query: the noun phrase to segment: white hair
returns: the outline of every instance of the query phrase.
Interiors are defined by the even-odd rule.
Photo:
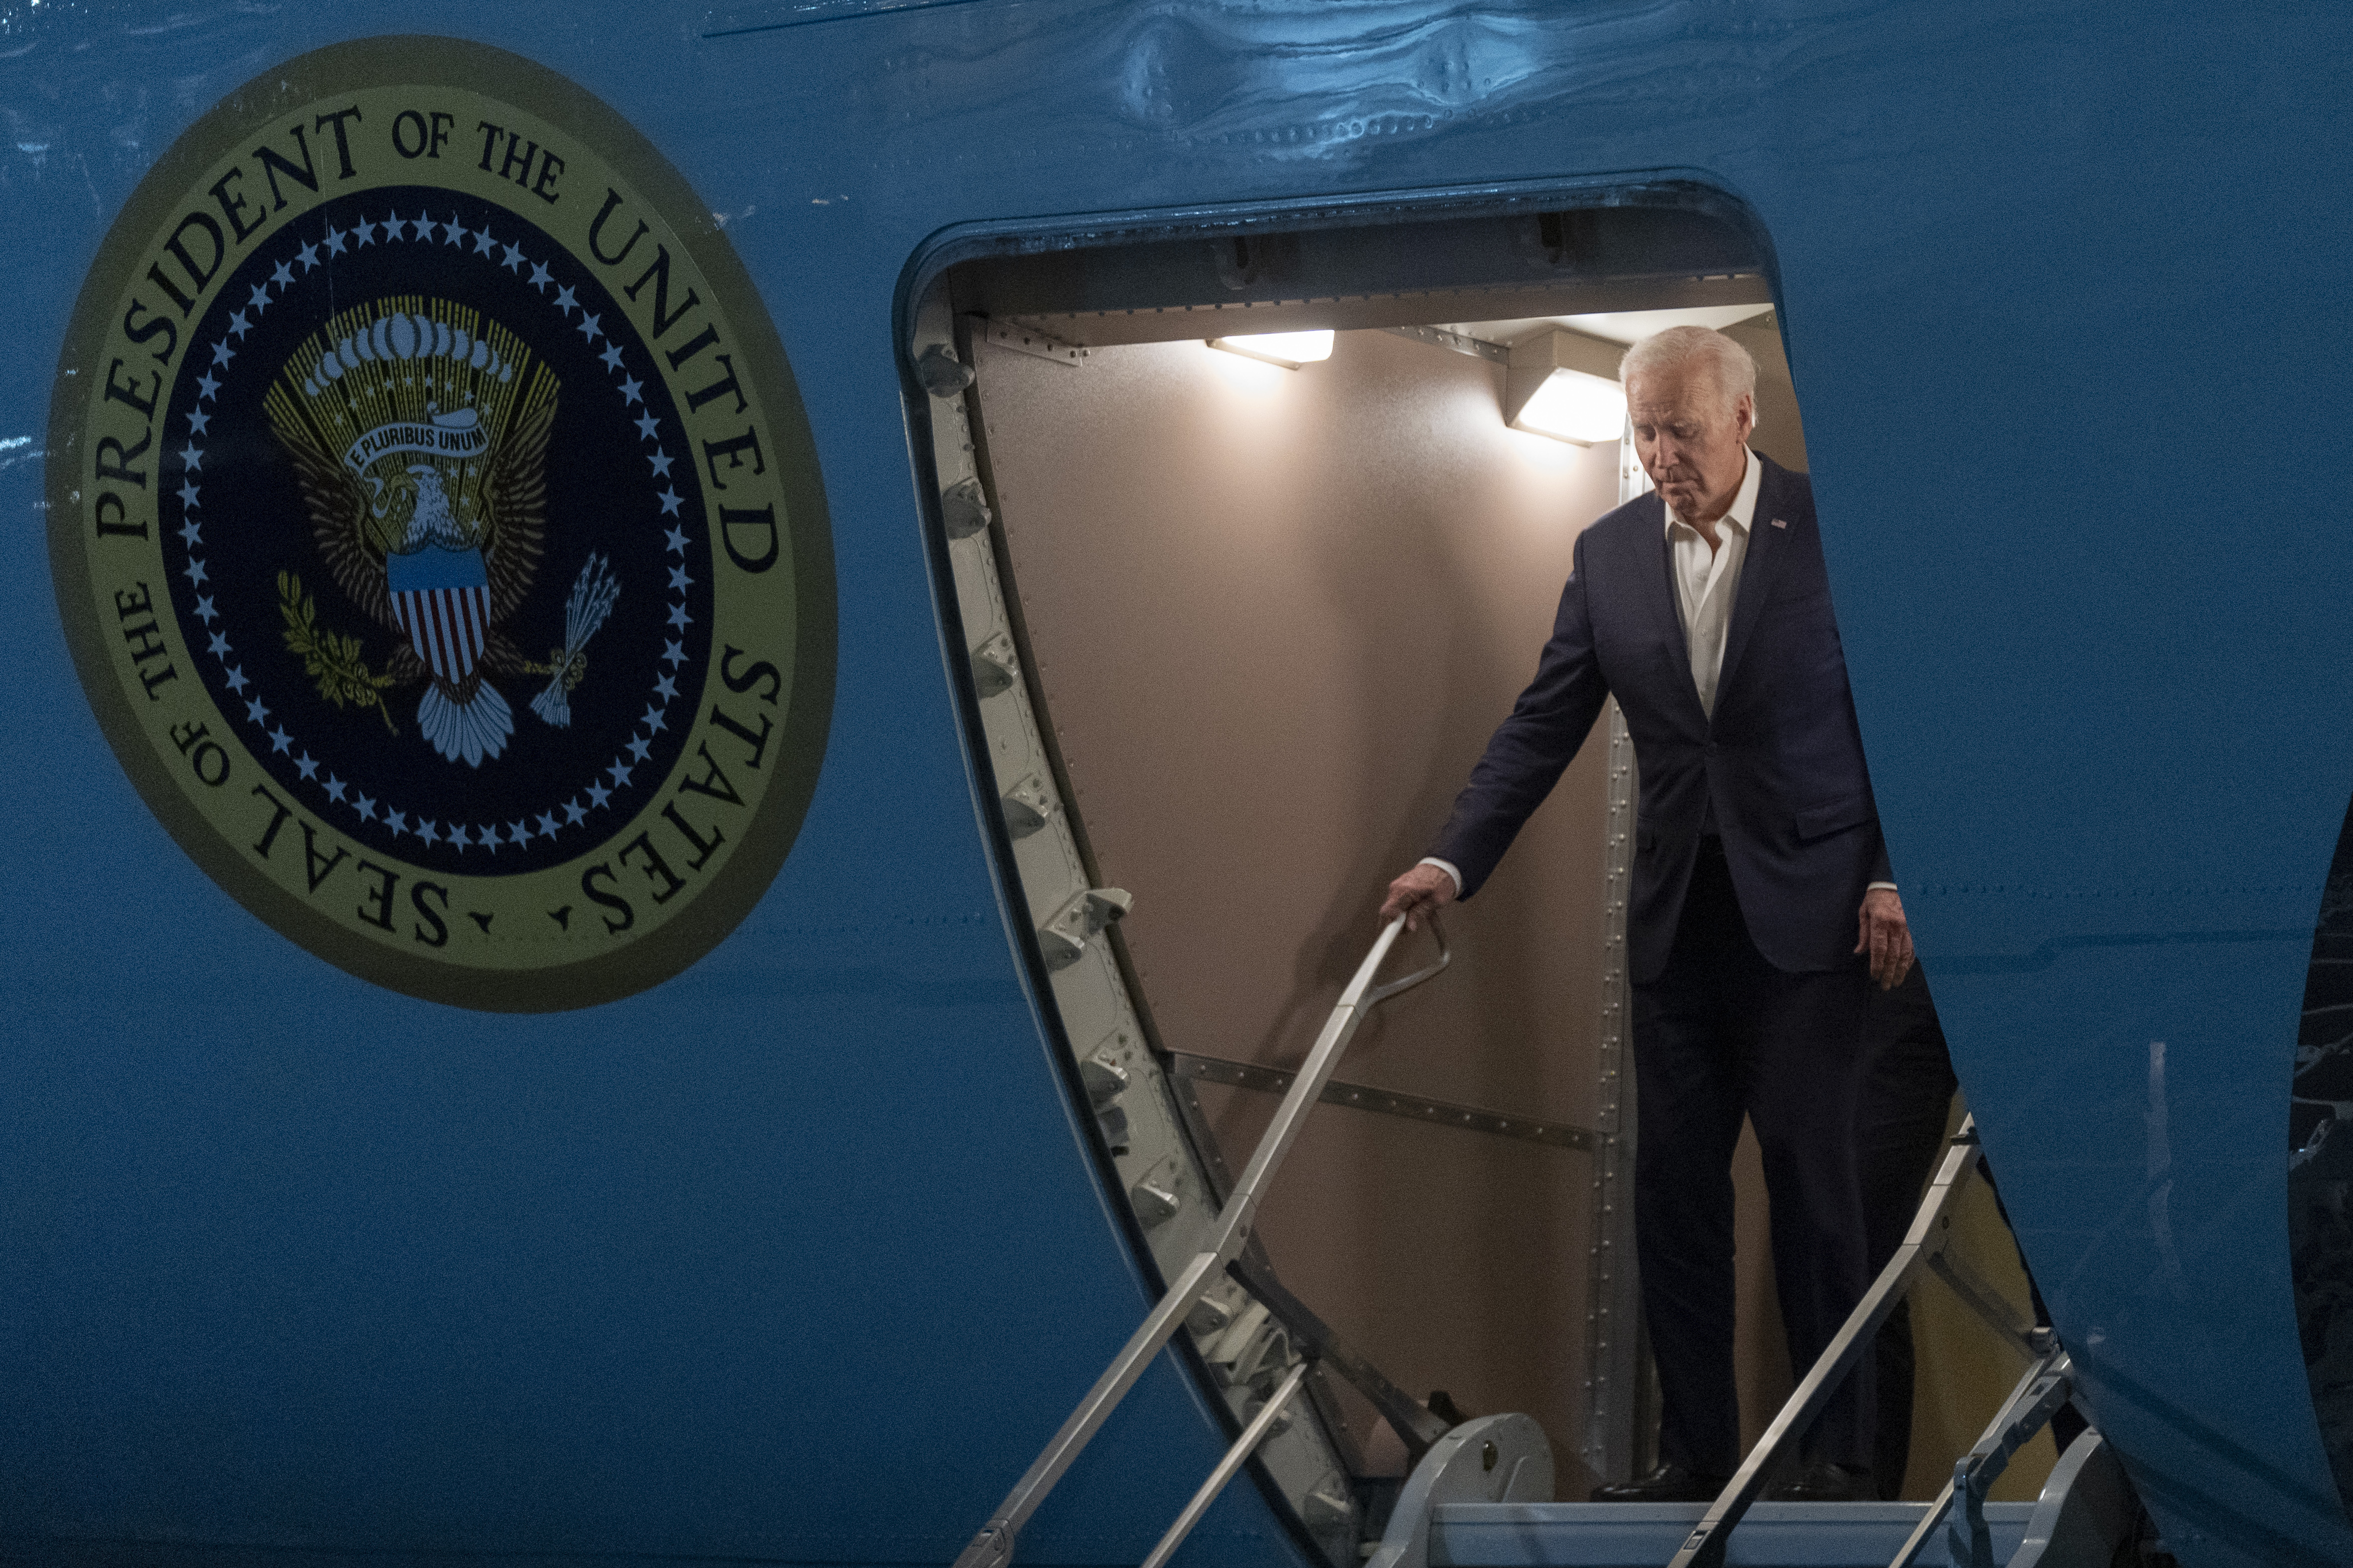
[[[1622,386],[1638,375],[1678,369],[1695,361],[1701,363],[1712,376],[1719,393],[1723,407],[1728,414],[1742,396],[1754,395],[1757,375],[1755,361],[1746,349],[1722,331],[1699,326],[1684,325],[1667,328],[1633,344],[1621,357],[1619,374]]]

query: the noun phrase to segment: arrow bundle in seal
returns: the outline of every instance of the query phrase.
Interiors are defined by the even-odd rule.
[[[568,727],[571,720],[568,695],[586,675],[585,646],[606,621],[617,597],[619,585],[602,554],[592,553],[576,579],[566,604],[565,647],[552,651],[552,662],[544,667],[533,663],[525,668],[551,675],[547,687],[532,700],[532,709],[552,727]]]

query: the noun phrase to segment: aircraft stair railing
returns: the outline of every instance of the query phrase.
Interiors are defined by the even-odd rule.
[[[2049,1331],[2025,1322],[1950,1247],[1955,1204],[1982,1158],[1973,1117],[1957,1131],[1904,1241],[1832,1342],[1804,1377],[1743,1465],[1672,1558],[1670,1568],[1723,1568],[1733,1530],[1762,1493],[1768,1479],[1873,1345],[1878,1331],[1925,1271],[1935,1271],[1985,1322],[2034,1360],[2024,1378],[1915,1530],[1889,1568],[1912,1568],[1946,1516],[1952,1514],[1947,1561],[1958,1568],[1994,1568],[1984,1510],[1987,1492],[2018,1448],[2040,1430],[2068,1397],[2072,1364]]]
[[[1021,1529],[1222,1272],[1240,1258],[1249,1241],[1261,1195],[1287,1154],[1366,1016],[1379,1004],[1434,977],[1451,963],[1451,952],[1434,917],[1430,925],[1440,953],[1434,963],[1382,985],[1374,978],[1406,926],[1401,915],[1387,923],[1342,994],[1251,1158],[1235,1183],[1210,1230],[1208,1245],[1192,1258],[1141,1325],[955,1562],[955,1568],[1003,1568],[1011,1563]],[[1317,1360],[1314,1346],[1259,1410],[1147,1561],[1156,1568],[1166,1561],[1222,1489],[1275,1426]]]
[[[1228,1275],[1282,1324],[1294,1348],[1314,1365],[1337,1374],[1361,1394],[1396,1434],[1405,1448],[1409,1465],[1417,1464],[1451,1429],[1450,1422],[1414,1399],[1390,1381],[1279,1282],[1254,1240],[1226,1267]]]
[[[1544,1503],[1552,1489],[1541,1437],[1524,1415],[1492,1416],[1456,1427],[1417,1465],[1366,1568],[1430,1568],[1432,1563],[1606,1564],[1670,1562],[1672,1568],[1721,1568],[1730,1561],[1774,1567],[1888,1563],[1890,1568],[2105,1568],[2137,1530],[2138,1507],[2119,1461],[2097,1431],[2086,1431],[2067,1449],[2035,1506],[1989,1503],[1988,1494],[2012,1458],[2069,1398],[2073,1366],[2050,1330],[2029,1323],[1951,1249],[1955,1202],[1981,1161],[1974,1122],[1966,1122],[1954,1137],[1902,1246],[1721,1495],[1694,1524],[1684,1504]],[[1731,1540],[1774,1471],[1872,1346],[1879,1328],[1925,1272],[1932,1272],[2032,1363],[1934,1503],[1767,1503],[1756,1514],[1735,1556]],[[1523,1488],[1505,1478],[1520,1464],[1546,1466],[1539,1480]]]
[[[1457,1426],[1415,1467],[1366,1568],[1428,1568],[1443,1561],[1578,1565],[1671,1563],[1671,1568],[1721,1568],[1729,1561],[1790,1568],[1800,1563],[1890,1563],[1890,1568],[2105,1568],[2139,1530],[2139,1503],[2105,1437],[2088,1430],[2069,1446],[2032,1509],[1985,1500],[2011,1460],[2065,1403],[2075,1370],[2050,1329],[2030,1323],[1951,1250],[1954,1204],[1979,1163],[1975,1121],[1956,1131],[1904,1242],[1725,1490],[1694,1524],[1683,1503],[1552,1502],[1548,1458],[1525,1415],[1500,1415]],[[1760,1509],[1733,1557],[1731,1538],[1780,1462],[1865,1354],[1896,1303],[1930,1270],[2032,1363],[1933,1502],[1770,1502]],[[1545,1468],[1531,1487],[1507,1478],[1520,1464]]]
[[[1891,1564],[1891,1568],[1914,1568],[1939,1524],[1949,1517],[1946,1556],[1954,1568],[1996,1568],[1991,1536],[1984,1510],[1988,1493],[2017,1451],[2041,1429],[2070,1397],[2072,1362],[2044,1330],[2045,1347],[1968,1455],[1957,1461],[1953,1479],[1947,1483]]]

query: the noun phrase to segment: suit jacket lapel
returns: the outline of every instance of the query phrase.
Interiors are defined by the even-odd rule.
[[[1773,525],[1784,499],[1778,468],[1766,464],[1751,522],[1739,587],[1726,638],[1725,652],[1717,685],[1719,707],[1725,691],[1731,685],[1753,628],[1760,617],[1788,543],[1787,528]],[[1767,463],[1759,454],[1755,460]]]

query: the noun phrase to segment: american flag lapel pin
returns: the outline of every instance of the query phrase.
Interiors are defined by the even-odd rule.
[[[1788,526],[1787,521],[1777,518],[1772,520],[1770,524],[1773,528],[1786,530]]]

